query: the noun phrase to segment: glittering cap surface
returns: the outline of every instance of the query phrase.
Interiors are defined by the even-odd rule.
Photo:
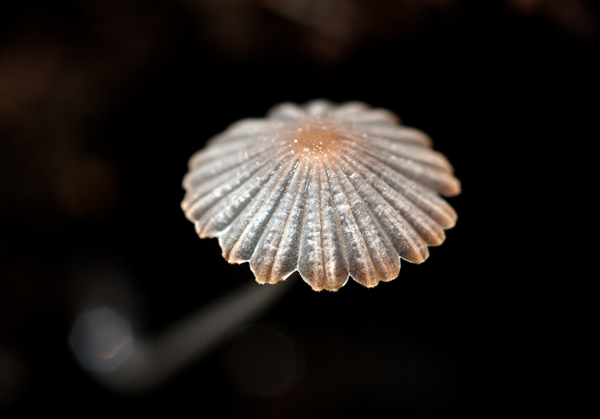
[[[385,109],[374,109],[363,103],[351,102],[337,106],[324,100],[316,100],[301,106],[288,102],[274,107],[264,119],[246,119],[233,124],[224,132],[211,139],[207,147],[191,157],[183,185],[187,193],[181,205],[187,218],[193,222],[200,237],[218,237],[225,259],[233,263],[248,262],[259,283],[274,283],[284,280],[296,270],[314,290],[338,290],[350,277],[368,287],[397,278],[401,259],[420,264],[429,256],[428,247],[441,244],[445,238],[444,230],[456,224],[456,212],[438,195],[451,196],[460,194],[460,183],[453,175],[452,167],[444,156],[432,150],[430,138],[419,130],[402,126],[397,116]]]

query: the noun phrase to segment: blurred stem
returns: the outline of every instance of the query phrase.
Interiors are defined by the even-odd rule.
[[[96,378],[108,387],[124,393],[140,393],[150,390],[164,382],[174,374],[205,355],[223,341],[231,331],[261,315],[277,301],[293,286],[294,277],[275,285],[260,285],[253,282],[199,310],[165,332],[162,336],[146,342],[134,338],[134,352],[113,372],[94,372]]]

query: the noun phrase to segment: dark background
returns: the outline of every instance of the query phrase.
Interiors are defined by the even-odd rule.
[[[217,417],[346,417],[351,413],[415,418],[494,417],[516,411],[533,413],[564,401],[540,391],[540,384],[560,371],[560,362],[548,360],[548,331],[558,325],[564,305],[549,302],[548,292],[557,287],[546,270],[556,256],[570,254],[568,243],[547,229],[556,195],[569,192],[560,174],[571,144],[593,139],[584,123],[594,114],[585,101],[597,92],[599,13],[597,5],[587,1],[536,0],[478,1],[444,0],[348,1],[134,0],[4,1],[0,7],[0,409],[22,413],[39,409],[66,412],[151,412],[159,408],[188,409],[199,415],[218,409]],[[254,277],[246,265],[232,266],[223,260],[216,240],[200,240],[178,206],[184,194],[180,186],[188,158],[210,138],[241,117],[261,117],[273,105],[283,101],[301,102],[322,97],[336,102],[358,100],[396,112],[406,124],[426,131],[452,163],[463,186],[462,195],[448,200],[460,216],[456,227],[447,232],[447,241],[422,265],[402,264],[400,278],[369,290],[352,281],[336,293],[316,293],[300,282],[259,321],[288,333],[294,341],[303,372],[276,397],[254,397],[233,386],[225,365],[232,344],[224,344],[158,389],[142,396],[122,396],[102,387],[77,365],[66,342],[75,315],[91,301],[107,301],[130,314],[141,334],[151,336]],[[550,242],[551,251],[543,253],[539,247]]]

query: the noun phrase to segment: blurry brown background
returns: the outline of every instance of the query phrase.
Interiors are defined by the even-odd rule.
[[[519,407],[553,402],[533,395],[545,368],[537,344],[548,326],[537,305],[542,287],[537,261],[525,264],[538,237],[539,206],[552,179],[541,167],[553,145],[569,143],[589,133],[577,130],[590,114],[583,99],[597,90],[600,17],[598,6],[587,0],[141,0],[8,1],[0,4],[0,410],[23,412],[41,408],[63,412],[103,410],[143,413],[157,408],[190,409],[199,416],[218,408],[220,417],[346,417],[350,413],[404,417],[487,417]],[[247,265],[231,266],[222,260],[216,240],[199,240],[179,208],[187,159],[211,137],[239,118],[262,116],[270,106],[285,100],[300,102],[323,97],[334,101],[359,100],[397,112],[406,124],[426,131],[455,167],[464,194],[450,201],[459,214],[458,224],[423,266],[402,265],[400,279],[368,291],[352,281],[337,294],[315,293],[300,283],[260,323],[289,333],[303,366],[286,390],[271,396],[251,394],[232,382],[228,364],[240,346],[225,344],[153,393],[134,397],[117,396],[96,383],[76,364],[66,341],[76,314],[91,301],[106,301],[130,315],[140,332],[151,336],[230,289],[253,279]]]

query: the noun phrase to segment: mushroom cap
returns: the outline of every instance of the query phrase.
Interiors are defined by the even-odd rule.
[[[421,131],[401,125],[398,117],[390,111],[371,107],[358,101],[337,105],[324,100],[315,100],[303,105],[284,103],[271,108],[265,119],[245,119],[232,124],[227,130],[211,139],[206,148],[195,153],[189,161],[189,171],[182,181],[186,194],[181,207],[201,238],[218,238],[225,259],[232,263],[249,262],[258,283],[276,283],[285,279],[295,271],[315,290],[339,290],[350,277],[367,287],[374,287],[381,281],[390,281],[398,276],[401,258],[413,263],[422,263],[429,255],[428,246],[440,245],[445,239],[444,230],[454,226],[457,216],[452,207],[438,195],[453,196],[460,193],[460,183],[453,175],[453,168],[443,155],[432,150],[430,138]]]

